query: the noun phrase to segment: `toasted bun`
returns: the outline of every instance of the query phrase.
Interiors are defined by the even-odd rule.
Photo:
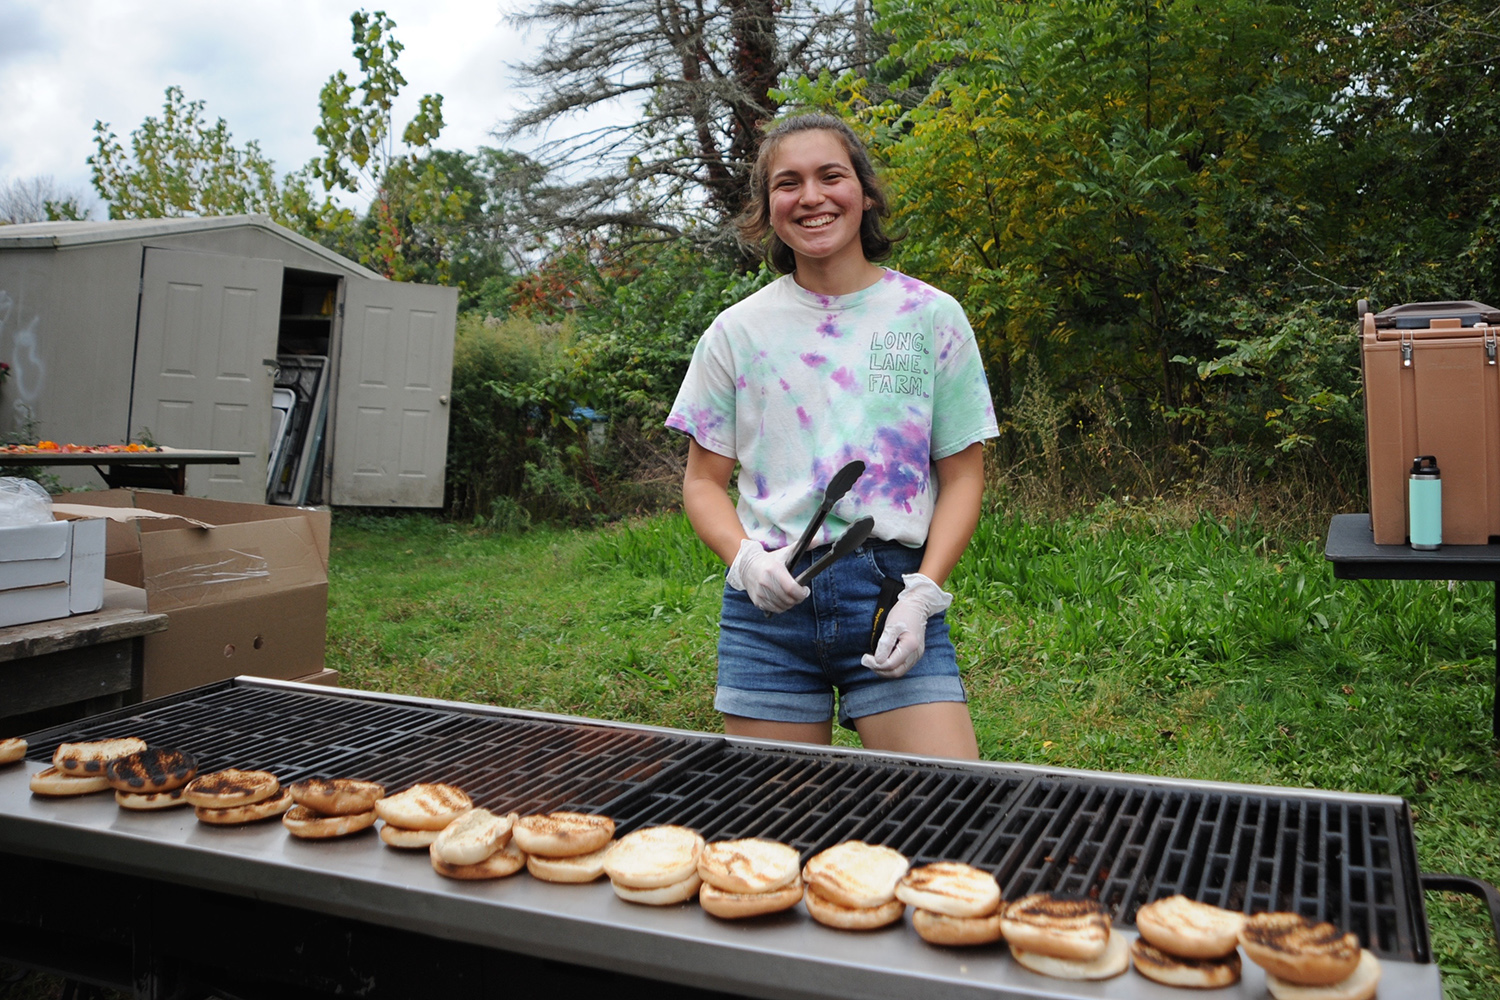
[[[1370,1000],[1375,996],[1381,975],[1381,968],[1378,960],[1369,950],[1362,950],[1354,972],[1349,976],[1335,984],[1316,986],[1290,983],[1272,974],[1266,976],[1267,988],[1275,1000]]]
[[[476,864],[455,865],[444,861],[438,854],[436,841],[429,847],[429,854],[433,870],[446,877],[461,880],[481,880],[507,877],[521,870],[525,865],[525,855],[511,838],[502,848]]]
[[[198,821],[212,825],[240,825],[281,815],[295,805],[287,789],[279,789],[271,797],[246,804],[214,808],[195,806],[194,812]],[[185,797],[190,797],[191,792],[185,792]]]
[[[185,798],[196,807],[215,809],[252,804],[271,799],[281,791],[280,783],[274,774],[266,771],[246,771],[232,768],[196,777],[185,786]],[[288,809],[292,800],[288,797]]]
[[[705,880],[699,892],[699,904],[706,912],[722,919],[740,919],[788,910],[804,897],[804,886],[798,876],[791,884],[765,892],[751,893],[728,892],[712,885]]]
[[[197,775],[197,764],[193,755],[179,750],[161,747],[149,747],[143,750],[109,760],[105,766],[105,775],[111,786],[119,791],[139,793],[161,792],[181,788]]]
[[[1249,958],[1273,975],[1289,983],[1304,985],[1329,985],[1340,982],[1354,972],[1361,959],[1361,947],[1356,934],[1340,932],[1332,923],[1313,923],[1300,914],[1289,912],[1268,912],[1249,917],[1240,933],[1240,943]]]
[[[12,763],[23,760],[28,748],[28,743],[24,738],[14,737],[10,738],[0,739],[0,765]]]
[[[906,904],[895,898],[873,907],[863,908],[849,907],[827,898],[813,885],[807,885],[803,900],[804,904],[814,920],[827,926],[843,930],[873,930],[899,921],[904,913]]]
[[[377,815],[387,823],[410,830],[431,830],[440,831],[461,814],[474,806],[467,793],[451,785],[432,783],[418,783],[397,794],[382,798],[374,804]]]
[[[1187,958],[1172,956],[1140,937],[1131,946],[1131,955],[1136,971],[1147,978],[1169,986],[1204,989],[1222,988],[1238,982],[1241,975],[1241,961],[1237,952],[1214,958]]]
[[[488,810],[477,807],[462,814],[443,829],[430,847],[434,856],[451,865],[475,865],[496,853],[511,840],[515,814],[497,816]]]
[[[1113,934],[1100,956],[1091,960],[1070,960],[1028,951],[1011,944],[1012,957],[1022,966],[1034,972],[1065,980],[1099,980],[1113,978],[1123,973],[1130,967],[1131,957],[1129,944],[1124,935]]]
[[[604,875],[604,859],[613,846],[612,842],[589,854],[560,858],[549,858],[538,855],[527,854],[526,865],[529,872],[535,877],[543,881],[576,884],[594,881]]]
[[[115,790],[115,800],[121,808],[136,811],[151,811],[189,805],[182,788],[178,788],[167,791],[147,793],[138,793]]]
[[[911,906],[934,913],[957,917],[983,917],[994,913],[1001,903],[1001,892],[995,878],[989,873],[965,864],[949,862],[939,862],[912,869],[901,879],[895,890],[896,897]]]
[[[385,788],[376,782],[349,779],[307,778],[292,784],[290,790],[295,802],[325,816],[336,816],[360,814],[372,810],[376,801],[384,797]]]
[[[549,858],[560,858],[591,854],[608,844],[613,838],[615,825],[611,817],[575,812],[554,812],[547,814],[522,817],[517,822],[514,832],[521,849],[529,855],[538,855]]]
[[[30,775],[29,787],[34,794],[51,797],[61,797],[83,795],[108,790],[109,786],[105,777],[101,774],[90,776],[71,776],[61,772],[55,765]]]
[[[379,828],[379,836],[383,843],[397,849],[430,849],[441,831],[435,830],[411,830],[385,823]]]
[[[328,839],[346,836],[374,826],[376,817],[373,809],[362,813],[330,816],[316,812],[305,806],[295,805],[281,815],[283,824],[292,835],[304,839]]]
[[[617,841],[604,862],[604,870],[614,884],[635,889],[659,888],[678,885],[692,876],[697,879],[697,863],[704,846],[703,838],[693,830],[680,826],[665,825],[636,830]]]
[[[644,888],[624,886],[617,882],[611,881],[612,888],[618,897],[626,901],[646,905],[665,906],[685,902],[698,894],[703,882],[694,869],[687,877],[677,882],[660,887]]]
[[[907,871],[909,863],[905,856],[890,848],[857,841],[846,841],[827,849],[810,859],[804,869],[804,875],[810,887],[816,889],[824,899],[857,909],[865,909],[881,906],[894,899],[896,886]]]
[[[985,916],[967,917],[953,916],[922,909],[914,909],[912,916],[913,927],[922,939],[936,945],[953,946],[971,946],[992,943],[1002,939],[1001,917],[998,912]]]
[[[724,893],[735,894],[760,894],[783,888],[799,881],[800,857],[795,849],[779,842],[763,839],[740,839],[706,844],[698,862],[698,872],[707,884]]]
[[[106,762],[112,759],[146,749],[147,744],[134,736],[101,741],[60,744],[53,756],[52,764],[64,773],[76,775],[93,775],[102,774]]]
[[[1090,962],[1104,955],[1111,937],[1109,921],[1102,907],[1094,900],[1060,900],[1046,892],[1028,896],[1006,907],[1003,912],[1003,932],[1006,940],[1015,947],[1033,955],[1054,957],[1082,963]]]
[[[1193,900],[1179,894],[1156,900],[1140,908],[1136,916],[1136,926],[1141,935],[1148,942],[1169,955],[1185,958],[1218,958],[1234,953],[1246,919],[1245,915]]]

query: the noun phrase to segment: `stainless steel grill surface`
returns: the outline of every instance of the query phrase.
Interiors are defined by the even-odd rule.
[[[1069,984],[1023,971],[999,948],[967,950],[927,947],[906,925],[861,935],[817,926],[800,910],[749,923],[721,923],[692,905],[658,909],[621,903],[604,884],[559,887],[519,876],[495,882],[459,883],[437,877],[425,858],[386,849],[370,836],[319,845],[292,841],[277,823],[216,830],[197,825],[188,811],[125,815],[105,796],[59,801],[30,797],[25,782],[61,742],[129,735],[194,752],[204,772],[230,766],[271,770],[286,783],[311,776],[364,778],[396,790],[418,781],[451,781],[491,810],[529,813],[563,808],[608,813],[622,832],[663,822],[692,826],[710,840],[757,835],[790,842],[805,856],[850,837],[891,846],[918,863],[959,859],[995,873],[1008,900],[1042,890],[1101,899],[1126,935],[1141,904],[1175,892],[1242,912],[1290,909],[1354,932],[1385,964],[1382,996],[1442,996],[1430,949],[1408,807],[1401,798],[1180,781],[1020,766],[915,760],[859,751],[788,747],[705,735],[241,678],[34,735],[27,767],[0,770],[0,851],[136,873],[519,952],[755,996],[1154,997],[1181,995],[1133,974],[1102,984]],[[1215,996],[1265,997],[1263,974],[1248,961],[1243,982]]]

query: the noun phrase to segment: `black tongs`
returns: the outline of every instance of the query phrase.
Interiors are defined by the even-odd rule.
[[[854,483],[862,474],[866,467],[864,462],[856,460],[847,464],[836,472],[825,489],[823,501],[786,560],[787,566],[792,567],[801,556],[835,504],[845,496]]]
[[[834,562],[856,549],[869,537],[874,527],[874,517],[865,516],[852,523],[835,541],[828,552],[816,560],[805,570],[794,579],[799,586],[807,586],[812,579]]]

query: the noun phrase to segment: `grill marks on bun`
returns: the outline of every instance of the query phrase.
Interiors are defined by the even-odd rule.
[[[244,804],[213,808],[195,805],[194,814],[200,822],[211,825],[241,825],[281,815],[295,805],[287,789],[281,788],[269,797]],[[191,784],[184,797],[191,799]]]
[[[800,856],[795,849],[785,844],[767,839],[752,838],[713,842],[706,845],[698,861],[698,871],[704,882],[722,894],[752,895],[773,892],[800,882]]]
[[[525,867],[525,854],[510,838],[504,846],[478,863],[457,865],[445,861],[438,853],[438,843],[434,842],[428,850],[433,870],[446,877],[461,880],[481,880],[508,877]]]
[[[511,841],[516,817],[514,813],[499,817],[485,808],[474,808],[462,814],[443,829],[430,847],[432,856],[454,866],[475,865],[494,855]]]
[[[350,835],[373,826],[376,819],[373,809],[360,813],[340,815],[325,815],[302,805],[295,805],[282,815],[282,823],[293,836],[303,839],[331,839]]]
[[[1031,954],[1088,963],[1104,955],[1112,937],[1108,917],[1099,903],[1089,899],[1066,900],[1056,898],[1048,892],[1027,896],[1007,906],[1003,912],[1002,926],[1005,937],[1013,946]]]
[[[549,858],[559,858],[588,855],[601,849],[613,839],[615,828],[614,820],[607,816],[577,812],[559,811],[546,814],[528,816],[518,819],[513,834],[522,850],[529,855],[538,855]]]
[[[614,844],[610,842],[600,849],[588,854],[559,858],[550,858],[528,853],[526,857],[526,867],[532,876],[544,881],[572,884],[592,882],[604,875],[604,860]]]
[[[1378,960],[1369,950],[1361,950],[1355,970],[1345,979],[1331,985],[1306,985],[1289,982],[1271,973],[1266,976],[1267,987],[1274,1000],[1370,1000],[1375,996],[1381,975],[1381,968]]]
[[[828,898],[813,884],[808,884],[804,896],[804,905],[813,919],[819,923],[841,930],[872,930],[887,926],[900,920],[907,905],[893,897],[886,902],[872,907],[850,907]]]
[[[162,747],[148,747],[142,750],[109,760],[105,766],[105,776],[111,786],[117,790],[129,793],[143,793],[164,792],[183,787],[195,777],[198,769],[196,759],[188,752]]]
[[[29,779],[29,788],[33,794],[48,797],[68,797],[89,794],[109,790],[108,780],[101,774],[73,776],[65,773],[55,766],[50,766],[43,770],[32,774]]]
[[[932,944],[947,946],[974,946],[992,943],[1002,939],[1002,916],[997,912],[987,916],[967,917],[957,917],[917,907],[912,914],[913,928],[922,939]]]
[[[1273,976],[1292,984],[1322,986],[1340,982],[1354,973],[1363,956],[1357,935],[1341,932],[1331,923],[1314,923],[1296,912],[1269,912],[1255,915],[1246,921],[1238,939],[1247,956]]]
[[[473,802],[467,794],[455,786],[437,783],[417,783],[401,792],[378,800],[374,805],[377,815],[388,824],[408,830],[425,830],[440,831],[461,814],[473,807]]]
[[[1011,942],[1012,957],[1023,967],[1035,972],[1055,978],[1078,981],[1092,981],[1113,978],[1122,974],[1130,967],[1131,957],[1129,944],[1123,935],[1111,935],[1107,941],[1104,949],[1097,958],[1082,960],[1068,959],[1026,950]]]
[[[115,790],[115,800],[121,808],[134,811],[152,811],[190,805],[184,796],[184,789],[178,788],[167,791],[147,793],[128,792],[119,790]]]
[[[193,806],[208,809],[219,809],[234,806],[246,806],[270,799],[282,791],[278,778],[269,771],[230,769],[197,776],[185,786],[185,797]],[[288,809],[292,803],[289,793],[287,797]]]
[[[1139,908],[1135,920],[1138,931],[1145,940],[1168,955],[1183,958],[1213,959],[1233,954],[1247,918],[1242,914],[1192,900],[1180,894],[1159,899]]]
[[[0,766],[23,760],[29,746],[26,739],[18,737],[0,739]]]
[[[918,909],[957,918],[980,918],[994,914],[1001,901],[1001,891],[994,877],[989,873],[966,864],[950,862],[939,862],[911,869],[895,887],[895,897]]]
[[[1214,958],[1192,958],[1175,956],[1140,938],[1131,945],[1131,957],[1136,971],[1147,978],[1168,986],[1202,989],[1222,988],[1238,982],[1241,976],[1241,961],[1237,952]]]
[[[109,760],[147,749],[145,741],[135,737],[124,737],[109,740],[60,744],[54,753],[51,763],[63,773],[80,776],[87,775],[102,775],[106,764]]]
[[[823,899],[849,908],[862,909],[884,906],[896,898],[896,887],[908,870],[909,862],[903,854],[890,848],[858,841],[845,841],[821,852],[810,859],[804,869],[804,879]]]
[[[315,778],[302,779],[289,787],[295,803],[325,816],[357,815],[372,810],[376,802],[385,796],[384,786],[374,782],[352,779]]]
[[[706,912],[722,919],[741,919],[784,911],[796,905],[804,896],[804,887],[800,877],[794,874],[794,882],[771,890],[749,893],[726,891],[711,884],[705,879],[699,893],[699,903]]]

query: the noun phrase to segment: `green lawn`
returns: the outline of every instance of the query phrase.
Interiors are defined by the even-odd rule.
[[[1105,507],[1085,517],[1052,522],[986,517],[950,586],[959,596],[950,614],[983,752],[987,759],[1171,776],[1402,795],[1412,802],[1421,868],[1500,881],[1500,781],[1491,731],[1494,672],[1492,587],[1488,584],[1335,581],[1321,554],[1321,539],[1281,539],[1252,522],[1232,525],[1206,518],[1187,524],[1148,510]],[[334,525],[327,660],[346,686],[704,730],[719,728],[711,705],[721,568],[678,515],[589,532],[542,529],[519,535],[488,534],[419,517],[382,518],[340,515]],[[1500,957],[1481,906],[1467,898],[1428,894],[1428,912],[1449,998],[1500,997]]]

